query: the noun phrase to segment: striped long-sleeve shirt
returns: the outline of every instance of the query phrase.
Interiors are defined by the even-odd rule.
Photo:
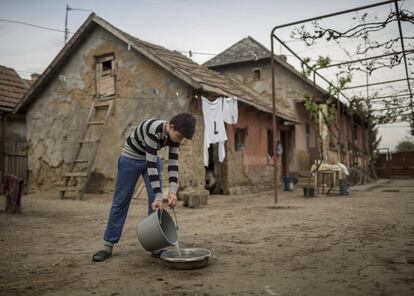
[[[132,158],[142,160],[146,160],[149,179],[157,200],[162,200],[162,192],[160,184],[160,179],[156,165],[157,159],[157,151],[165,146],[169,146],[169,160],[168,164],[169,186],[169,191],[173,193],[177,193],[178,172],[179,168],[178,165],[179,143],[173,142],[165,132],[165,126],[167,121],[156,119],[148,119],[139,124],[138,126],[127,139],[122,150],[122,155]]]

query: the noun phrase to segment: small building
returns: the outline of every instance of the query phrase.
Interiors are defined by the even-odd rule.
[[[5,174],[12,174],[26,181],[27,177],[26,138],[26,134],[25,117],[22,112],[14,113],[12,111],[21,100],[30,87],[28,83],[18,75],[14,69],[0,65],[0,184]]]
[[[303,103],[307,94],[322,100],[326,93],[320,88],[315,89],[313,85],[300,73],[287,63],[285,56],[275,56],[275,82],[276,108],[281,112],[289,114],[296,122],[277,122],[278,133],[276,137],[284,147],[281,159],[282,177],[303,170],[309,170],[310,164],[318,158],[316,140],[316,128],[314,123],[309,117]],[[222,52],[204,64],[211,69],[234,79],[258,93],[268,102],[272,103],[272,85],[271,52],[260,43],[248,36]]]
[[[116,164],[125,139],[140,121],[149,118],[168,119],[179,112],[189,112],[195,115],[197,122],[197,130],[193,140],[181,146],[179,187],[182,192],[200,192],[205,190],[205,168],[203,164],[203,139],[204,125],[200,97],[204,96],[211,100],[220,97],[238,97],[240,125],[227,125],[228,141],[226,145],[226,157],[224,163],[219,163],[212,150],[217,183],[215,192],[228,193],[234,188],[249,186],[260,189],[273,187],[273,169],[269,156],[273,137],[271,133],[271,104],[255,91],[229,78],[196,63],[178,52],[143,41],[124,32],[92,13],[38,79],[16,108],[16,112],[25,112],[28,144],[29,185],[33,189],[47,189],[59,186],[64,175],[69,169],[83,138],[92,103],[98,101],[113,101],[114,108],[98,150],[88,188],[89,192],[107,192],[113,190],[116,173]],[[278,120],[288,127],[295,123],[295,116],[277,111]],[[166,163],[167,157],[160,155]]]
[[[305,98],[307,96],[318,102],[323,103],[327,96],[327,92],[312,82],[288,63],[286,57],[275,55],[275,85],[276,107],[278,111],[295,119],[295,121],[278,121],[277,126],[278,133],[276,137],[281,143],[284,149],[281,158],[282,176],[300,174],[301,171],[308,171],[316,159],[320,159],[321,150],[317,136],[317,127],[314,121],[310,117],[304,106]],[[264,46],[252,38],[248,36],[228,48],[204,64],[211,69],[237,81],[261,95],[268,103],[272,103],[272,81],[271,52]],[[332,163],[341,161],[352,167],[355,163],[350,159],[358,153],[352,151],[365,151],[364,155],[367,157],[366,144],[363,135],[367,133],[367,126],[356,115],[351,122],[348,108],[342,104],[342,111],[337,110],[341,122],[338,126],[346,126],[353,125],[355,141],[351,139],[351,127],[347,128],[348,133],[342,132],[341,139],[344,148],[343,156],[339,155],[335,139],[335,135],[331,134],[328,141],[330,140],[328,161]],[[361,152],[359,162],[366,162]]]

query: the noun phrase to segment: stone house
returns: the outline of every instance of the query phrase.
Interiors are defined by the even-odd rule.
[[[113,101],[114,108],[98,150],[88,188],[89,192],[112,191],[116,175],[116,164],[125,139],[139,121],[149,118],[159,118],[168,119],[178,112],[190,112],[197,118],[197,129],[193,140],[181,145],[179,186],[182,192],[204,192],[205,170],[203,163],[203,135],[204,127],[200,96],[205,96],[211,100],[220,97],[238,97],[240,121],[249,126],[247,131],[244,126],[239,130],[231,126],[227,126],[229,140],[226,145],[227,153],[224,163],[216,163],[217,192],[226,193],[241,186],[272,187],[272,170],[267,158],[269,144],[273,138],[269,136],[271,117],[271,104],[254,91],[232,79],[199,65],[177,52],[143,41],[124,32],[92,13],[36,81],[31,89],[16,107],[14,112],[25,112],[28,146],[29,185],[33,189],[57,188],[73,160],[87,125],[88,114],[93,101]],[[295,118],[288,114],[277,112],[278,121],[293,123]],[[243,150],[250,154],[244,159]]]
[[[26,176],[27,170],[26,165],[27,161],[25,156],[26,140],[25,115],[21,112],[13,113],[13,110],[23,97],[30,87],[27,81],[21,78],[14,69],[0,65],[0,184],[5,174],[12,174],[26,181]]]
[[[287,63],[286,57],[275,55],[275,83],[276,107],[281,113],[289,115],[292,121],[278,121],[277,126],[277,133],[276,138],[281,142],[284,149],[281,159],[281,176],[294,175],[304,171],[308,171],[314,160],[319,159],[320,149],[317,139],[316,124],[310,117],[304,106],[305,94],[310,96],[322,104],[327,94],[324,90],[306,78],[291,65]],[[211,69],[233,79],[257,92],[268,102],[272,103],[272,83],[271,52],[264,46],[252,38],[248,36],[228,48],[204,64]],[[347,144],[342,156],[339,155],[337,146],[334,141],[335,137],[331,136],[328,140],[332,143],[329,146],[328,161],[332,163],[340,160],[349,166],[353,166],[350,155],[354,155],[351,148],[363,150],[365,143],[362,136],[367,132],[367,127],[362,120],[353,120],[354,135],[360,139],[355,142],[351,141],[351,122],[348,108],[342,104],[342,111],[337,110],[338,115],[341,119],[341,126],[348,126],[348,133],[342,133],[341,138],[343,143],[353,142],[353,146]],[[246,125],[242,120],[235,128]]]

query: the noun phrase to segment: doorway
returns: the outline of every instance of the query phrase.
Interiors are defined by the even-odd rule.
[[[288,168],[288,150],[289,152],[288,146],[289,140],[288,142],[289,132],[290,131],[282,130],[280,132],[280,142],[283,148],[283,151],[281,157],[281,177],[283,178],[287,176],[289,171]]]

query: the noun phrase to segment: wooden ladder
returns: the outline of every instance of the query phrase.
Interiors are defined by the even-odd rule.
[[[64,198],[66,193],[70,192],[74,192],[78,194],[78,199],[81,199],[86,189],[101,141],[113,110],[114,98],[110,99],[102,100],[94,100],[90,109],[87,121],[87,125],[84,131],[75,156],[71,164],[68,172],[64,174],[63,178],[64,180],[64,187],[60,190],[59,197],[60,199]],[[98,136],[94,139],[87,139],[85,138],[93,132],[92,127],[101,127],[97,132]],[[106,113],[103,120],[98,120],[96,119],[98,111],[106,111]],[[88,156],[84,158],[80,158],[81,154],[87,153],[89,152]],[[76,182],[75,186],[71,185]]]

